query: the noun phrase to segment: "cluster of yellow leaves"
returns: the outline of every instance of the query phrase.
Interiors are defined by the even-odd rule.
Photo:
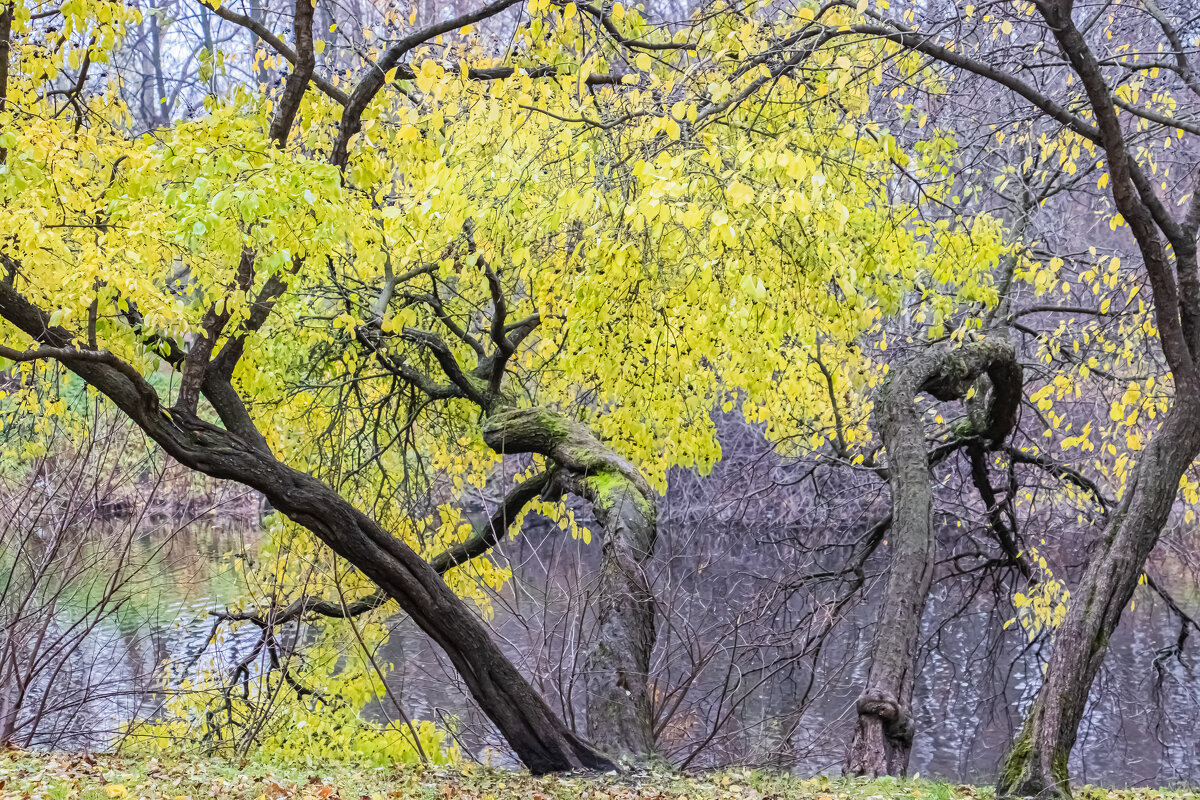
[[[243,85],[207,100],[204,116],[141,137],[127,134],[128,114],[111,89],[84,95],[93,123],[77,129],[71,115],[48,113],[52,55],[31,44],[28,7],[19,10],[11,100],[0,125],[7,161],[0,183],[0,229],[18,231],[10,254],[22,264],[22,292],[83,338],[94,308],[96,343],[149,374],[163,370],[154,336],[194,341],[206,313],[228,314],[234,331],[267,281],[284,278],[290,288],[264,326],[250,336],[234,378],[274,451],[293,465],[319,473],[427,557],[470,533],[456,508],[494,474],[497,458],[481,441],[478,409],[466,400],[440,404],[436,415],[415,415],[403,439],[374,451],[371,408],[399,415],[391,376],[365,377],[371,362],[354,344],[354,331],[378,322],[387,348],[438,379],[437,366],[401,333],[413,326],[438,333],[468,370],[479,356],[445,327],[446,318],[482,337],[493,309],[485,262],[500,275],[511,321],[540,313],[543,323],[512,358],[504,390],[515,402],[567,408],[586,420],[661,491],[671,468],[709,469],[721,456],[712,413],[737,407],[776,441],[814,451],[836,436],[851,444],[867,439],[865,392],[882,371],[870,350],[886,319],[916,298],[915,322],[931,337],[961,336],[978,321],[960,311],[994,304],[993,268],[1004,251],[999,221],[948,216],[928,202],[953,200],[954,140],[934,130],[908,148],[865,116],[881,44],[817,49],[802,75],[776,76],[753,56],[791,25],[803,30],[812,13],[779,22],[765,7],[751,14],[702,16],[671,35],[686,48],[636,56],[586,39],[579,8],[533,1],[529,26],[520,28],[516,64],[561,64],[557,75],[535,79],[521,68],[508,80],[468,81],[469,69],[497,64],[465,44],[437,44],[413,54],[414,73],[401,99],[385,91],[366,112],[344,176],[324,162],[341,108],[311,90],[287,148],[275,149],[264,135],[274,98]],[[299,531],[273,533],[266,584],[280,594],[361,589]],[[444,310],[396,299],[375,319],[374,300],[387,278],[430,264]],[[132,8],[95,3],[70,11],[74,41],[98,30],[94,53],[111,53]],[[446,501],[415,515],[392,481],[419,460],[447,479]],[[450,578],[457,590],[480,601],[507,573],[487,565]],[[663,36],[630,7],[614,13],[630,36]],[[587,87],[588,75],[633,67],[619,84]],[[238,266],[246,252],[254,253],[254,284],[238,287]],[[897,189],[899,167],[924,184],[919,196]],[[359,470],[330,453],[366,452]],[[425,274],[398,294],[428,292]],[[834,9],[829,24],[849,21],[850,9]],[[168,371],[164,402],[178,382]],[[469,220],[476,250],[463,244]]]
[[[1013,603],[1018,615],[1004,624],[1005,630],[1018,620],[1031,641],[1042,631],[1056,629],[1065,617],[1071,594],[1063,582],[1056,578],[1043,555],[1034,547],[1025,555],[1033,567],[1035,577],[1028,590],[1014,594]]]
[[[378,621],[358,619],[356,633],[344,626],[319,630],[316,643],[287,660],[288,682],[279,671],[267,672],[264,661],[255,663],[244,685],[227,694],[229,676],[219,668],[219,656],[211,655],[185,677],[175,680],[167,674],[168,690],[162,712],[154,720],[129,726],[129,752],[161,756],[186,750],[200,740],[213,752],[249,752],[275,765],[311,765],[317,762],[389,767],[399,764],[449,764],[458,762],[460,752],[447,731],[432,722],[385,719],[382,723],[364,718],[361,712],[368,703],[385,695],[379,670],[393,671],[394,664],[375,664],[362,652],[362,640],[381,646],[387,639],[386,628]],[[315,692],[301,698],[294,689],[297,681]],[[243,738],[253,729],[252,748]]]

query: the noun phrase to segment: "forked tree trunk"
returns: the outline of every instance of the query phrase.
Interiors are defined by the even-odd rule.
[[[655,641],[655,603],[644,565],[652,555],[657,533],[655,495],[639,471],[594,436],[586,426],[545,408],[495,412],[484,426],[484,440],[500,453],[536,452],[553,460],[558,468],[555,479],[559,488],[589,500],[602,531],[602,551],[596,610],[597,634],[586,660],[586,706],[589,737],[608,752],[624,756],[644,756],[653,751],[652,712],[649,679],[650,659]]]
[[[1200,396],[1179,397],[1135,469],[1123,499],[1107,525],[1078,587],[1073,590],[1065,619],[1057,631],[1045,679],[1004,762],[997,786],[997,797],[1070,798],[1068,762],[1095,677],[1122,612],[1131,599],[1145,563],[1169,517],[1183,473],[1200,454]]]
[[[990,446],[998,445],[1011,431],[1021,391],[1021,373],[1011,343],[998,337],[970,343],[957,350],[937,349],[921,354],[891,373],[883,386],[876,410],[876,425],[887,452],[889,481],[892,497],[891,558],[873,640],[866,688],[856,703],[857,721],[844,768],[848,774],[873,776],[906,774],[913,737],[911,706],[919,632],[936,558],[929,453],[921,418],[914,401],[924,391],[943,401],[963,398],[979,377],[986,373],[991,382],[991,398],[983,418],[971,422],[972,429],[962,433],[980,437]]]

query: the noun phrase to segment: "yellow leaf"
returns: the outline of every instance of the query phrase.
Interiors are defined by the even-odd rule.
[[[733,182],[727,189],[728,196],[733,206],[736,207],[753,202],[755,195],[754,190],[748,186],[739,182]]]

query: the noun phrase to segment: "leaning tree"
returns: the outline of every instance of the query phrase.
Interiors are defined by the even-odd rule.
[[[590,730],[606,750],[643,752],[650,747],[648,653],[654,642],[654,598],[641,565],[655,543],[655,497],[670,466],[708,466],[719,456],[709,411],[742,400],[747,415],[767,422],[827,416],[826,389],[863,380],[856,340],[898,305],[913,277],[930,270],[960,276],[953,291],[977,296],[999,252],[999,227],[984,217],[936,226],[887,191],[899,173],[945,174],[951,149],[943,139],[911,155],[879,125],[859,129],[871,95],[853,67],[874,63],[877,48],[828,47],[836,35],[806,13],[791,18],[785,30],[759,16],[719,12],[674,31],[653,27],[624,7],[534,2],[514,21],[514,0],[501,0],[416,30],[395,18],[333,21],[322,34],[314,4],[301,0],[281,13],[204,6],[225,25],[241,26],[255,44],[237,79],[218,73],[238,56],[220,49],[228,30],[206,37],[203,110],[140,133],[123,102],[122,36],[141,17],[137,7],[102,3],[5,6],[0,27],[3,268],[0,309],[10,343],[0,352],[30,382],[48,363],[62,365],[107,399],[184,467],[251,486],[378,587],[378,594],[340,607],[335,616],[391,598],[442,648],[480,706],[526,765],[537,772],[612,764],[565,726],[519,673],[441,574],[487,552],[533,495],[577,494],[590,502],[604,534],[598,640],[589,662]],[[536,470],[480,528],[441,524],[437,537],[389,505],[388,468],[405,466],[414,452],[450,473],[481,480],[498,455],[521,454]],[[360,439],[364,481],[333,480],[321,434],[338,415],[397,435]],[[469,26],[507,20],[516,34],[500,57]],[[328,610],[304,597],[270,619]],[[811,358],[817,327],[834,376]],[[349,408],[333,385],[353,388]]]

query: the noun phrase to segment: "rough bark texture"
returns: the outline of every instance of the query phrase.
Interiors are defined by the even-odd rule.
[[[236,481],[262,492],[276,509],[314,533],[336,553],[353,564],[385,591],[446,653],[482,710],[488,715],[525,765],[535,774],[576,769],[610,769],[614,765],[568,729],[495,644],[484,624],[449,588],[434,569],[405,544],[355,508],[324,483],[277,460],[262,445],[208,423],[177,407],[168,414],[160,408],[157,393],[136,370],[107,352],[76,350],[67,331],[49,326],[47,314],[27,302],[8,284],[0,284],[0,315],[42,344],[41,352],[56,358],[104,394],[152,439],[181,464],[213,477]],[[221,403],[215,393],[209,399]]]
[[[648,675],[655,638],[655,601],[643,566],[653,552],[657,532],[655,494],[638,471],[599,440],[583,425],[548,409],[534,408],[500,412],[491,416],[484,428],[484,440],[500,453],[535,452],[552,459],[558,467],[555,480],[559,488],[589,500],[602,530],[603,542],[596,611],[599,632],[586,661],[588,736],[616,756],[644,756],[653,750],[652,714]]]
[[[992,384],[988,409],[970,423],[969,436],[982,438],[990,447],[998,445],[1012,428],[1021,391],[1021,373],[1011,343],[998,338],[976,341],[956,350],[934,350],[917,356],[891,374],[883,387],[876,410],[876,425],[888,455],[888,473],[892,496],[891,558],[872,647],[867,684],[856,705],[857,720],[845,767],[848,774],[874,776],[906,774],[914,731],[910,713],[918,635],[936,558],[929,456],[921,416],[913,400],[924,391],[943,401],[963,398],[974,383],[985,373]]]
[[[0,112],[5,111],[7,95],[11,44],[11,30],[14,12],[14,6],[10,4],[0,9]],[[5,165],[7,158],[7,150],[0,147],[0,166]]]
[[[1197,230],[1200,225],[1200,200],[1193,196],[1186,218],[1176,221],[1157,196],[1153,178],[1144,173],[1137,152],[1126,139],[1105,71],[1073,18],[1074,3],[1069,0],[1043,0],[1036,6],[1082,85],[1095,126],[1083,131],[1102,146],[1107,162],[1113,200],[1136,241],[1153,294],[1158,337],[1175,385],[1174,404],[1136,467],[1122,501],[1110,519],[1078,587],[1074,588],[1067,615],[1057,632],[1054,647],[1043,684],[1004,763],[997,787],[997,796],[1069,797],[1068,762],[1090,689],[1122,611],[1131,598],[1143,566],[1169,516],[1182,474],[1200,453],[1200,271],[1197,267]],[[1179,39],[1175,39],[1176,56],[1184,65],[1183,75],[1192,75]],[[1160,25],[1167,19],[1158,12]]]
[[[1179,397],[1138,465],[1121,504],[1116,509],[1078,587],[1073,590],[1067,615],[1057,632],[1046,678],[1004,763],[997,788],[997,797],[1070,797],[1068,762],[1094,679],[1107,649],[1107,644],[1135,590],[1146,558],[1156,543],[1171,510],[1182,475],[1200,453],[1200,397]]]

